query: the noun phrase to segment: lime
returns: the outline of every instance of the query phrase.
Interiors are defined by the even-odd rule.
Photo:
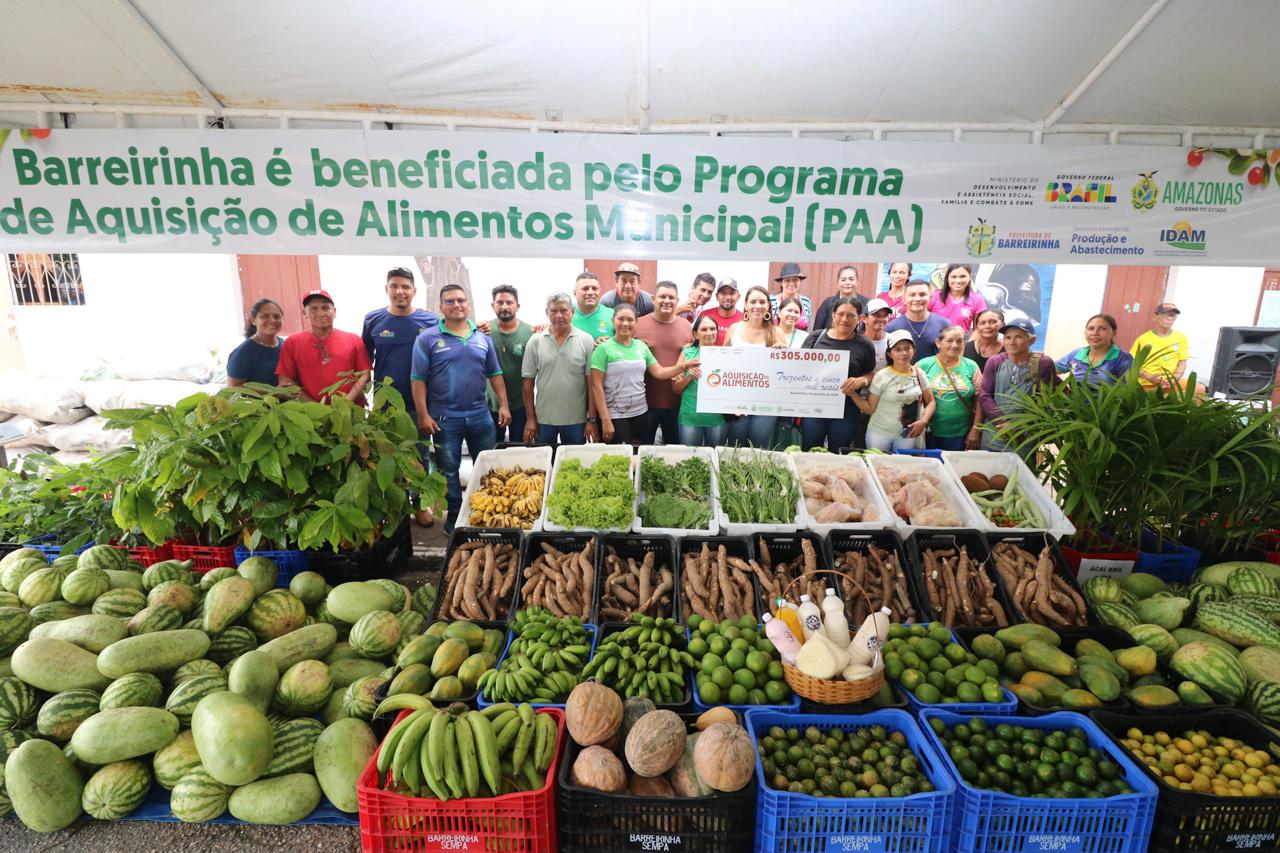
[[[901,654],[901,659],[905,667],[909,669],[924,669],[925,665],[919,656],[913,651],[908,650]]]
[[[980,685],[989,679],[987,674],[984,670],[977,666],[970,666],[965,669],[965,679],[975,685]]]
[[[703,620],[699,627],[699,633],[705,637],[709,637],[716,633],[716,624],[709,620]]]
[[[949,689],[954,692],[955,688],[965,681],[963,668],[955,667],[944,672],[944,679]]]
[[[708,652],[708,644],[701,636],[695,636],[688,642],[687,650],[695,659],[699,659]]]
[[[947,628],[940,623],[935,622],[930,624],[927,636],[939,644],[944,645],[952,642],[952,638],[950,633]]]
[[[887,655],[884,662],[885,668],[885,677],[891,680],[899,680],[904,670],[904,666],[900,657],[896,655]]]
[[[990,680],[981,685],[981,690],[983,697],[983,701],[990,703],[999,703],[1005,701],[1003,690],[998,682]]]
[[[771,681],[782,681],[784,678],[784,672],[781,662],[777,660],[770,660],[766,670],[767,677]]]
[[[737,627],[743,630],[754,630],[758,624],[754,616],[749,614],[740,617],[737,621]]]
[[[976,665],[979,669],[983,670],[992,680],[999,677],[999,667],[995,660],[987,659],[980,659]]]
[[[766,637],[762,637],[758,639],[755,645],[756,649],[767,654],[771,657],[776,657],[776,649],[770,640]]]
[[[728,691],[728,698],[729,704],[736,705],[746,705],[749,697],[748,689],[739,684],[734,684]]]
[[[740,639],[744,641],[749,645],[754,645],[760,636],[754,629],[741,631]]]
[[[699,689],[699,697],[701,702],[709,706],[717,704],[722,701],[722,697],[721,688],[713,682],[707,681],[702,684]]]
[[[944,673],[953,668],[951,663],[943,656],[939,655],[928,661],[928,669],[933,672],[937,672]]]
[[[982,701],[982,694],[980,689],[977,685],[964,680],[956,686],[955,691],[956,698],[961,702],[968,703],[976,703]]]
[[[724,665],[724,662],[720,655],[713,653],[706,653],[699,663],[699,668],[702,672],[710,674],[716,669]]]
[[[752,649],[755,641],[749,641],[744,638],[740,637],[731,641],[730,648],[738,650],[744,653],[744,654]]]
[[[726,666],[719,666],[711,674],[712,681],[720,687],[727,688],[734,684],[734,673]]]
[[[926,682],[942,692],[946,685],[945,676],[940,672],[931,670],[926,675]]]
[[[900,680],[903,687],[909,691],[914,691],[920,684],[924,683],[924,675],[918,669],[908,668],[903,671]]]
[[[907,636],[907,626],[900,623],[891,623],[887,636],[890,641]]]
[[[912,637],[923,637],[927,635],[927,630],[926,626],[919,624],[915,624],[908,627],[908,635]]]
[[[920,655],[922,659],[931,660],[942,653],[943,645],[929,638],[921,638],[916,645],[916,652]]]
[[[723,656],[728,650],[730,646],[730,641],[720,635],[713,635],[708,640],[708,648],[712,653]]]
[[[732,670],[738,670],[744,668],[746,664],[746,654],[742,651],[732,647],[724,656],[725,665]]]
[[[731,623],[729,624],[721,623],[719,632],[721,636],[730,641],[740,638],[741,633],[737,626]]]
[[[752,672],[756,674],[761,674],[766,672],[769,662],[769,656],[757,651],[752,651],[747,654],[745,663],[747,668]]]
[[[733,674],[733,680],[738,684],[749,690],[755,687],[757,683],[754,673],[748,669],[737,669]]]
[[[791,693],[790,689],[786,683],[779,680],[770,680],[764,684],[764,693],[769,704],[783,704],[789,701],[791,697]]]
[[[690,614],[687,620],[687,624],[690,629],[696,631],[703,620],[701,616],[695,613],[694,614]]]
[[[767,704],[766,696],[763,690],[759,688],[755,688],[748,691],[748,704],[757,705],[762,705]]]
[[[963,648],[959,644],[951,643],[944,648],[944,653],[949,661],[954,664],[958,664],[965,661],[966,654]]]
[[[915,688],[913,692],[916,698],[921,702],[927,704],[936,704],[940,702],[942,698],[940,691],[932,685],[928,684],[922,684]]]

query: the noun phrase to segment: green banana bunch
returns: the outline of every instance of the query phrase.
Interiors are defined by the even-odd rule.
[[[578,617],[555,617],[543,608],[533,607],[518,612],[511,626],[517,634],[499,668],[484,673],[477,682],[487,702],[529,701],[541,704],[562,703],[579,681],[579,676],[590,655],[590,635]]]
[[[686,650],[686,640],[683,632],[674,620],[633,614],[633,625],[605,637],[600,643],[593,658],[582,671],[582,678],[592,678],[612,688],[625,698],[643,695],[660,704],[676,704],[685,701],[687,672],[695,667],[695,660]]]

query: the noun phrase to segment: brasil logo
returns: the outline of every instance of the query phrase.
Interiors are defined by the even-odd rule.
[[[1131,188],[1131,202],[1134,209],[1139,210],[1151,210],[1156,206],[1159,196],[1158,186],[1153,179],[1158,170],[1154,170],[1148,173],[1140,173],[1141,180]]]
[[[965,245],[969,255],[973,257],[985,257],[990,255],[995,243],[996,227],[979,218],[976,224],[969,227]]]
[[[1206,229],[1194,229],[1188,221],[1179,221],[1170,228],[1162,229],[1160,233],[1160,240],[1167,245],[1172,248],[1188,251],[1203,252],[1206,247]]]

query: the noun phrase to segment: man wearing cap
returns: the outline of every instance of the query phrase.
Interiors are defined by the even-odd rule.
[[[728,331],[733,325],[744,320],[744,313],[736,308],[739,295],[739,289],[736,281],[730,277],[721,280],[716,292],[717,306],[713,308],[702,311],[700,315],[705,314],[712,317],[717,325],[718,331],[716,341],[716,346],[722,346]]]
[[[612,309],[621,304],[632,305],[637,315],[637,319],[653,312],[655,304],[649,294],[640,289],[640,270],[636,264],[627,262],[619,265],[615,272],[615,289],[601,297],[600,304]]]
[[[810,298],[800,294],[799,289],[801,284],[807,277],[801,270],[798,264],[791,262],[783,263],[779,275],[773,280],[780,285],[780,292],[770,296],[770,306],[771,316],[777,320],[780,302],[785,298],[794,297],[800,302],[802,310],[801,316],[797,323],[796,328],[802,330],[809,330],[814,317]]]
[[[599,280],[591,271],[585,271],[578,275],[574,288],[575,308],[572,323],[574,327],[588,334],[594,342],[613,336],[612,322],[613,309],[607,306],[601,305]]]
[[[833,309],[837,300],[843,297],[858,297],[858,272],[856,267],[852,265],[844,265],[837,272],[837,292],[823,300],[816,312],[813,323],[813,330],[822,330],[830,327]]]
[[[862,320],[864,335],[873,346],[876,354],[875,368],[876,372],[888,365],[887,349],[888,345],[886,326],[892,316],[893,309],[886,300],[877,297],[871,299],[866,303]]]
[[[362,407],[365,403],[363,392],[370,379],[371,361],[360,336],[334,328],[335,304],[326,290],[313,290],[305,295],[302,304],[310,329],[290,336],[282,346],[276,372],[281,387],[300,386],[300,398],[307,401],[328,402],[333,394],[341,394]]]
[[[634,335],[646,344],[660,365],[670,367],[677,363],[684,347],[689,345],[692,338],[692,324],[677,315],[678,291],[675,282],[663,281],[656,285],[654,295],[655,311],[637,322]],[[653,445],[660,426],[664,443],[673,444],[678,443],[679,425],[679,399],[674,390],[671,380],[660,380],[645,374],[645,391],[648,413],[644,443]]]
[[[414,344],[411,374],[411,382],[420,433],[435,436],[437,466],[446,477],[448,510],[445,533],[453,532],[462,499],[459,471],[464,438],[472,458],[496,444],[496,426],[486,403],[485,386],[491,387],[499,402],[497,426],[506,426],[510,421],[505,382],[493,342],[469,319],[470,307],[465,290],[458,284],[447,284],[439,291],[443,319],[420,334]]]
[[[1019,447],[1011,446],[995,433],[1008,416],[1021,410],[1021,394],[1031,395],[1041,386],[1054,387],[1059,381],[1053,360],[1041,354],[1034,353],[1031,348],[1036,340],[1035,327],[1028,318],[1018,317],[1007,322],[1001,329],[1005,349],[990,358],[982,372],[982,379],[978,395],[985,425],[982,435],[982,449],[994,451],[1014,450],[1028,459],[1033,456],[1037,448],[1027,446]]]
[[[1185,387],[1183,379],[1187,369],[1189,356],[1189,342],[1184,333],[1173,330],[1173,326],[1181,312],[1174,303],[1165,302],[1157,305],[1153,313],[1152,329],[1138,336],[1129,351],[1135,358],[1144,347],[1148,349],[1149,354],[1140,371],[1139,382],[1147,391],[1159,387],[1168,390],[1174,386]],[[1204,394],[1207,388],[1198,382],[1195,389],[1198,394]]]
[[[417,419],[412,396],[410,373],[414,343],[422,330],[437,323],[439,318],[433,313],[413,306],[416,289],[413,271],[403,267],[396,267],[387,272],[385,289],[389,302],[389,306],[369,312],[364,319],[362,338],[364,346],[372,360],[374,381],[380,383],[385,377],[390,377],[394,388],[402,395],[406,409],[416,424]]]
[[[696,276],[686,298],[676,307],[676,315],[692,323],[710,300],[715,290],[716,280],[710,272],[702,272]]]

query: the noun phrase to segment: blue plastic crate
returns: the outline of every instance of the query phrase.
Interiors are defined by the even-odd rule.
[[[922,449],[894,449],[893,453],[897,455],[905,455],[932,458],[942,460],[942,455],[944,451],[940,450]]]
[[[239,544],[234,550],[234,558],[237,566],[251,557],[266,557],[275,562],[279,572],[276,587],[287,587],[294,576],[301,572],[309,570],[309,557],[305,551],[297,550],[252,551]]]
[[[1161,541],[1153,531],[1144,528],[1140,541],[1140,548],[1134,570],[1151,574],[1171,583],[1188,583],[1201,564],[1201,552],[1197,549],[1176,544],[1167,540]]]
[[[583,626],[588,631],[590,638],[590,652],[587,658],[583,662],[584,667],[594,654],[600,633],[595,625],[587,623]],[[507,657],[512,644],[516,638],[515,630],[509,630],[506,644],[495,668],[500,667]],[[482,709],[495,704],[486,700],[482,690],[476,697],[477,707]],[[533,708],[565,708],[564,703],[531,703]]]
[[[1077,798],[1025,798],[973,787],[963,781],[929,722],[936,718],[949,726],[973,721],[973,717],[928,709],[921,714],[921,727],[943,760],[943,764],[956,785],[956,816],[950,849],[959,853],[1042,853],[1047,850],[1068,853],[1145,853],[1150,837],[1156,809],[1157,785],[1093,721],[1076,712],[1057,712],[1035,717],[985,717],[991,725],[1008,724],[1043,730],[1083,729],[1090,746],[1098,749],[1123,769],[1125,781],[1136,793],[1095,799]]]
[[[139,807],[122,819],[127,820],[134,820],[178,823],[178,818],[174,817],[170,809],[170,793],[158,784],[153,784],[148,796]],[[310,824],[325,825],[359,826],[359,814],[348,814],[337,809],[326,797],[322,796],[319,806],[309,815],[293,825],[305,825]],[[245,822],[234,817],[228,812],[207,822],[217,824],[230,824],[249,825]]]
[[[755,708],[746,714],[746,728],[756,740],[770,727],[832,727],[847,732],[867,726],[882,725],[891,730],[902,732],[936,791],[903,797],[867,798],[822,798],[772,789],[768,786],[760,756],[756,759],[757,797],[755,853],[823,853],[827,851],[867,851],[873,853],[941,853],[948,850],[955,807],[956,788],[935,749],[911,715],[901,710],[880,710],[858,715],[797,714]]]
[[[727,707],[739,713],[743,713],[753,709],[775,709],[795,712],[800,710],[801,700],[798,694],[792,691],[792,701],[777,705],[772,704],[762,705],[737,705],[718,703],[715,707]],[[696,685],[696,670],[689,673],[689,687],[693,709],[700,714],[714,707],[701,703]],[[686,639],[692,639],[692,632],[686,627]],[[763,624],[757,626],[763,636]]]
[[[55,543],[55,537],[47,534],[22,543],[21,547],[34,549],[43,553],[50,562],[60,556],[63,546]],[[74,551],[77,556],[87,550],[95,544],[92,540]]]
[[[1017,713],[1018,705],[1017,697],[1005,687],[1001,688],[1005,700],[998,703],[940,703],[934,704],[924,703],[919,700],[898,681],[892,681],[906,699],[910,711],[918,716],[921,711],[927,709],[947,710],[955,713],[979,715],[1004,716],[1011,716]],[[953,642],[967,648],[953,630],[948,629]]]

